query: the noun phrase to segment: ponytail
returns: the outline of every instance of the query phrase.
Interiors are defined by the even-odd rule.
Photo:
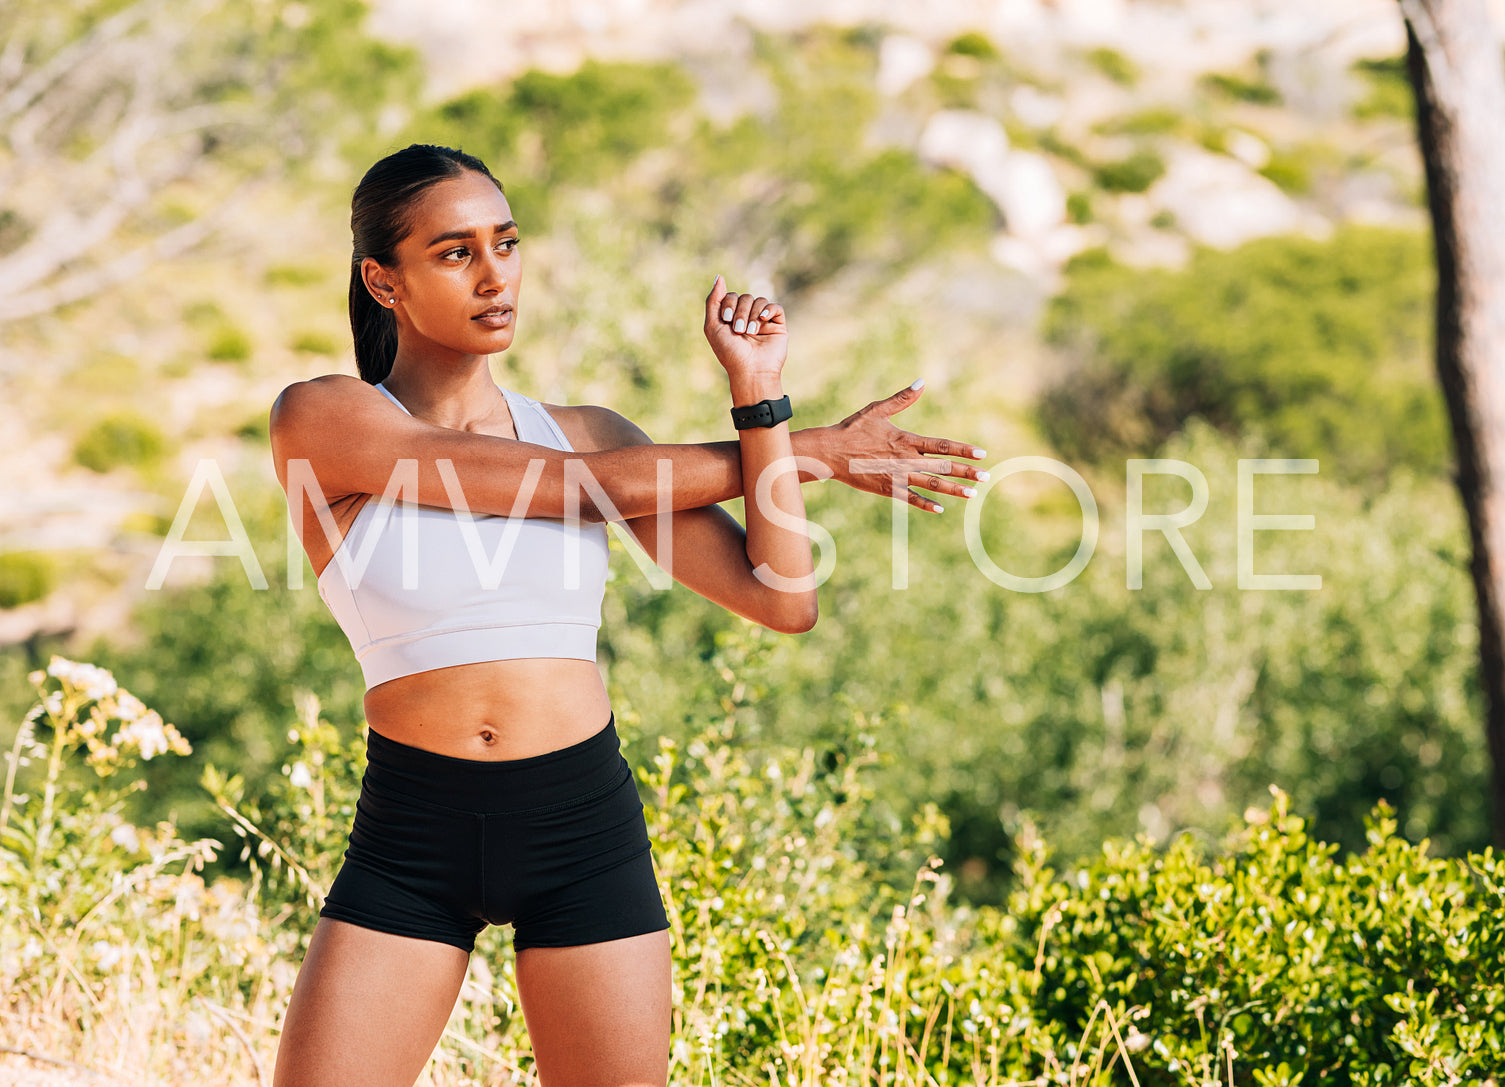
[[[377,162],[367,171],[353,194],[351,220],[353,246],[348,305],[356,359],[361,378],[372,385],[382,381],[390,374],[398,348],[398,331],[394,314],[375,300],[366,285],[360,268],[368,257],[389,268],[396,265],[395,249],[411,229],[411,205],[416,198],[432,184],[461,176],[467,169],[489,178],[501,192],[504,188],[479,158],[451,148],[434,145],[414,144]]]
[[[383,381],[390,373],[397,352],[398,336],[395,315],[389,310],[376,302],[363,280],[360,262],[353,260],[349,288],[349,313],[357,365],[361,379],[373,385]]]

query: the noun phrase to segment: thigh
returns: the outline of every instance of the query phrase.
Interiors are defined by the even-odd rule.
[[[273,1080],[274,1087],[412,1087],[422,1072],[455,1006],[468,962],[468,953],[450,944],[395,935],[324,918],[319,921],[294,987],[282,1030]]]
[[[668,929],[625,938],[569,947],[528,947],[516,951],[516,984],[535,1058],[542,1087],[662,1087],[667,1081],[672,1017],[670,935]]]

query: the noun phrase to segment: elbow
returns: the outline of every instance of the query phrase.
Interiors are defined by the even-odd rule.
[[[805,600],[800,601],[798,606],[787,606],[763,623],[767,627],[780,633],[801,634],[810,631],[817,623],[819,614],[818,603],[813,593]]]

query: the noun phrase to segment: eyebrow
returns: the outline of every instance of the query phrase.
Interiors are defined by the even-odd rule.
[[[431,247],[443,242],[455,240],[466,240],[476,236],[476,232],[472,231],[459,230],[444,233],[432,239],[425,247]],[[501,233],[511,229],[516,228],[517,224],[512,219],[495,227],[493,233]]]

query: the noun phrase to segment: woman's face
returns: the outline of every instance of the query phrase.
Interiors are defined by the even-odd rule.
[[[508,349],[514,336],[521,269],[517,230],[505,197],[488,177],[468,170],[462,176],[433,184],[420,195],[412,210],[412,229],[396,250],[397,268],[391,270],[392,292],[375,292],[381,305],[394,296],[402,348],[420,350],[429,345],[464,354],[485,355]]]

